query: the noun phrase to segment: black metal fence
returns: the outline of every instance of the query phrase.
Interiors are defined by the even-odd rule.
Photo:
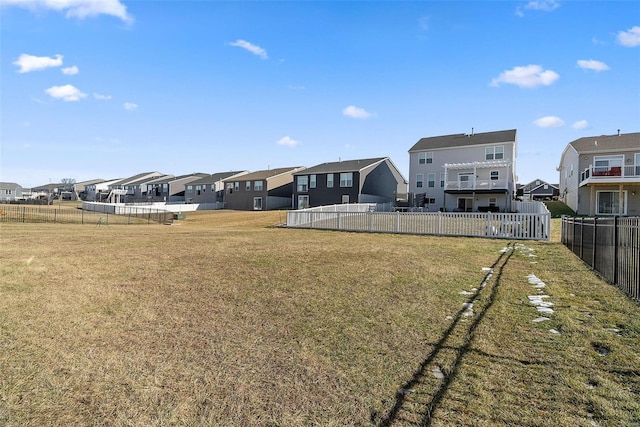
[[[604,279],[616,285],[634,299],[640,300],[640,218],[607,217],[603,218],[580,218],[562,217],[562,243],[600,274]]]
[[[162,210],[149,210],[137,213],[133,212],[122,215],[105,212],[93,212],[80,209],[58,208],[47,206],[0,205],[0,222],[46,223],[77,224],[92,224],[96,226],[146,224],[163,224],[173,221],[173,213]]]

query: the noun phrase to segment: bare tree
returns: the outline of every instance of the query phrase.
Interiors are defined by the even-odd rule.
[[[76,180],[73,178],[64,178],[62,179],[61,180],[61,184],[63,184],[63,189],[66,191],[73,191]]]

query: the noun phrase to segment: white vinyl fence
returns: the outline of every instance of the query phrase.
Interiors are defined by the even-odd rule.
[[[402,212],[376,212],[369,206],[352,205],[337,205],[353,208],[349,210],[331,209],[321,210],[317,208],[287,212],[287,227],[335,230],[450,236],[462,236],[535,240],[550,240],[550,213],[461,213],[439,212],[430,213]]]

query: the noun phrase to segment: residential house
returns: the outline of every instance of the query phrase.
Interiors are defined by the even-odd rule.
[[[518,185],[516,196],[524,200],[548,200],[557,199],[559,195],[559,184],[551,184],[541,179],[537,179],[525,185]]]
[[[146,182],[146,195],[147,201],[156,202],[160,201],[169,202],[185,202],[185,189],[187,184],[200,179],[209,175],[202,173],[195,173],[186,175],[178,176],[169,175]]]
[[[39,199],[45,199],[49,201],[56,199],[58,199],[65,190],[65,184],[59,183],[52,183],[31,188],[32,198]]]
[[[270,210],[284,208],[290,208],[292,204],[291,200],[293,189],[293,174],[305,168],[301,167],[286,167],[276,169],[264,170],[250,173],[240,176],[223,180],[225,187],[225,193],[224,197],[225,209],[244,210]]]
[[[159,172],[145,172],[115,182],[108,186],[110,192],[108,199],[110,203],[137,202],[146,202],[146,183],[160,177],[168,176]]]
[[[640,132],[624,134],[619,133],[615,135],[591,136],[578,139],[568,144],[562,154],[558,170],[560,174],[560,199],[579,215],[625,215],[636,216],[640,215]]]
[[[388,157],[379,158],[363,159],[323,163],[295,173],[295,184],[293,188],[293,200],[297,209],[327,205],[347,203],[394,203],[399,193],[407,193],[407,182],[401,173]]]
[[[73,191],[77,198],[81,200],[87,200],[87,188],[88,186],[101,183],[106,181],[103,179],[95,179],[74,183],[73,186]]]
[[[0,202],[10,202],[18,200],[23,198],[23,189],[19,184],[10,182],[0,182]]]
[[[413,196],[413,206],[417,206],[430,210],[458,211],[463,212],[488,211],[510,212],[515,190],[516,129],[482,133],[458,134],[422,138],[409,150],[410,158],[410,167],[409,191]]]
[[[115,178],[117,179],[105,180],[85,185],[84,192],[85,193],[84,200],[93,202],[98,201],[106,201],[108,197],[110,191],[109,186],[117,182],[122,180],[122,178]]]
[[[185,196],[185,201],[188,203],[196,203],[200,204],[205,203],[209,203],[224,202],[224,180],[239,177],[248,173],[248,171],[231,171],[229,172],[217,173],[203,177],[197,180],[193,181],[186,185]]]

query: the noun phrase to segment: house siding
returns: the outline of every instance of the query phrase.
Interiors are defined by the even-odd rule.
[[[458,208],[458,198],[473,198],[473,211],[482,206],[488,206],[491,198],[495,198],[497,206],[503,211],[508,211],[511,207],[511,201],[515,193],[515,173],[516,141],[508,141],[474,145],[456,146],[442,148],[414,150],[410,150],[410,163],[409,192],[415,194],[425,193],[426,199],[435,199],[435,203],[429,206],[435,209],[453,210]],[[473,167],[465,169],[445,169],[445,164],[460,164],[476,162],[486,162],[485,148],[501,146],[504,148],[502,162],[510,162],[509,167],[483,167],[476,169],[476,178],[477,182],[491,180],[491,171],[498,171],[500,180],[506,180],[505,187],[498,190],[484,191],[477,190],[451,191],[445,192],[447,185],[446,181],[457,181],[459,173],[473,173]],[[433,153],[432,163],[419,163],[420,153]],[[428,174],[435,174],[435,187],[428,187]],[[417,186],[417,175],[422,174],[423,182],[422,188]],[[444,187],[441,186],[441,174],[447,173]]]

